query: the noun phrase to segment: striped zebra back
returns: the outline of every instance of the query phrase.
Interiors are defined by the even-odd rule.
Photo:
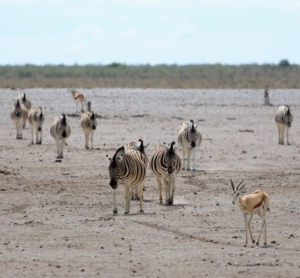
[[[94,112],[83,112],[81,116],[80,122],[82,129],[93,130],[95,130],[97,126],[97,122],[96,117]]]
[[[138,142],[132,142],[126,145],[125,146],[125,152],[127,152],[131,150],[134,150],[138,151],[142,154],[143,154],[142,158],[147,168],[148,162],[148,156],[145,150],[148,146],[149,144],[145,146],[144,147],[143,140],[139,139]]]
[[[28,115],[28,111],[25,106],[21,104],[20,100],[16,100],[16,101],[10,115],[12,120],[15,122],[21,120],[25,122],[27,119]]]
[[[146,167],[143,158],[144,156],[139,151],[131,150],[125,152],[125,148],[121,146],[116,152],[114,156],[110,161],[109,170],[111,181],[110,185],[114,188],[114,184],[116,186],[117,182],[122,183],[120,184],[130,183],[130,186],[135,186],[141,183],[145,180],[146,176]]]
[[[150,159],[150,166],[152,170],[156,176],[161,176],[162,172],[168,172],[168,168],[172,167],[172,171],[176,174],[180,173],[181,167],[181,161],[179,156],[178,156],[173,148],[174,143],[176,142],[172,142],[172,143],[168,145],[164,145],[162,144],[157,146],[154,151]]]
[[[178,128],[178,139],[177,137],[178,144],[182,146],[183,147],[191,146],[193,148],[197,146],[198,147],[199,147],[202,141],[202,136],[198,128],[196,124],[195,126],[193,120],[190,120],[190,122],[185,122],[181,124]]]
[[[28,116],[28,120],[30,124],[31,125],[35,125],[42,126],[45,120],[45,117],[42,111],[42,108],[40,107],[38,108],[31,108],[29,111]]]
[[[290,108],[288,105],[279,105],[277,109],[275,115],[275,122],[278,123],[286,125],[291,126],[292,120],[293,122],[293,117],[291,113]]]
[[[51,125],[50,129],[50,133],[53,138],[56,139],[56,137],[59,137],[60,139],[64,138],[67,139],[71,134],[71,127],[68,122],[65,115],[63,113],[61,116],[57,117],[55,117]]]

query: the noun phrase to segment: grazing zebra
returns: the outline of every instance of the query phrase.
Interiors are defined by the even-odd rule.
[[[21,103],[19,99],[17,99],[14,104],[14,108],[12,110],[10,115],[12,120],[14,121],[17,133],[16,139],[22,139],[22,130],[25,123],[27,119],[28,115],[28,111],[24,105],[22,104]]]
[[[157,181],[159,190],[159,199],[160,205],[162,202],[162,184],[161,179],[163,180],[165,188],[166,198],[166,204],[173,205],[174,192],[176,187],[175,180],[176,174],[180,173],[181,167],[181,162],[180,157],[176,154],[176,150],[179,147],[173,147],[175,143],[174,140],[171,144],[167,145],[165,143],[162,145],[158,145],[154,151],[150,159],[150,166],[152,170],[156,176]]]
[[[32,105],[31,106],[31,102],[29,98],[26,94],[27,93],[22,93],[18,95],[16,99],[17,100],[19,99],[21,103],[22,104],[23,104],[28,111],[30,110]],[[25,120],[23,127],[24,129],[25,127],[26,121]]]
[[[69,89],[69,90],[71,93],[75,102],[76,102],[76,112],[78,112],[78,104],[79,102],[82,106],[82,111],[84,111],[84,103],[86,103],[86,98],[84,94],[79,94],[75,92],[78,92],[74,89]]]
[[[62,116],[56,117],[55,117],[52,123],[50,128],[50,132],[51,136],[55,139],[57,147],[57,151],[58,155],[57,158],[63,158],[63,151],[65,144],[66,139],[70,136],[71,132],[71,128],[66,118],[65,114],[60,115]]]
[[[29,111],[28,116],[28,120],[30,125],[32,137],[32,144],[34,144],[34,140],[33,139],[34,135],[34,131],[35,129],[36,139],[36,144],[42,144],[42,126],[45,120],[45,117],[42,111],[42,108],[40,107],[38,108],[31,108]]]
[[[89,138],[91,135],[91,149],[93,149],[93,142],[94,130],[96,130],[97,124],[96,116],[95,116],[94,112],[83,112],[81,115],[80,123],[82,128],[85,135],[85,148],[88,149],[89,149]]]
[[[138,142],[132,142],[126,145],[125,148],[125,152],[132,150],[135,150],[141,152],[143,155],[142,159],[144,161],[146,168],[148,164],[148,157],[146,152],[145,151],[149,144],[148,144],[144,146],[143,141],[144,140],[139,139]],[[139,200],[138,193],[138,188],[136,185],[135,188],[131,188],[131,199],[134,200]],[[145,190],[145,188],[143,185],[143,190]]]
[[[290,145],[289,140],[289,130],[291,126],[292,120],[293,122],[293,117],[291,113],[290,109],[288,105],[279,105],[277,109],[275,115],[275,120],[277,127],[279,135],[279,144],[284,144],[284,134],[286,130],[286,133],[287,145]]]
[[[110,185],[113,190],[113,213],[116,214],[117,212],[116,201],[115,197],[117,188],[119,184],[125,187],[125,196],[126,204],[124,214],[125,215],[129,214],[130,210],[130,187],[138,186],[139,197],[140,205],[140,212],[143,213],[142,192],[143,188],[143,184],[146,177],[146,167],[144,161],[143,162],[144,156],[138,151],[132,150],[125,152],[125,148],[121,146],[116,152],[113,158],[108,158],[108,154],[106,156],[110,162],[109,169],[110,181]]]
[[[196,150],[200,145],[202,141],[202,136],[198,128],[197,129],[197,124],[195,125],[192,119],[188,122],[185,122],[181,124],[178,128],[178,137],[177,141],[181,146],[183,157],[183,168],[181,169],[185,170],[190,171],[190,167],[191,153],[192,155],[193,165],[193,169],[191,170],[195,171],[195,158]],[[187,153],[187,169],[185,166],[185,157]]]

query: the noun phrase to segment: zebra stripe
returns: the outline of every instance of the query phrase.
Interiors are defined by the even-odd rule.
[[[279,135],[279,138],[278,143],[280,144],[284,144],[284,133],[286,132],[287,145],[290,145],[289,140],[289,130],[293,121],[293,115],[291,114],[290,107],[287,105],[279,105],[277,109],[275,115],[275,120],[277,127]]]
[[[160,197],[159,198],[161,204],[162,202],[162,195],[161,191],[162,189],[162,185],[161,180],[163,180],[165,188],[166,196],[166,204],[173,205],[174,192],[176,187],[175,180],[175,176],[180,172],[181,168],[181,161],[179,156],[175,152],[178,147],[176,148],[173,147],[175,143],[174,141],[168,145],[164,144],[162,145],[158,145],[154,151],[150,159],[150,166],[152,170],[156,176],[156,179],[158,184]]]
[[[198,128],[196,127],[199,125],[194,125],[194,121],[190,120],[189,122],[185,122],[181,124],[178,128],[178,136],[177,140],[181,148],[183,156],[183,168],[181,169],[185,170],[190,171],[190,164],[191,156],[192,154],[193,164],[193,170],[195,170],[195,156],[197,147],[199,148],[200,145],[202,141],[202,136]],[[186,169],[185,159],[186,153],[187,155],[187,167]]]
[[[32,144],[34,144],[33,135],[34,137],[34,132],[35,130],[36,138],[36,144],[42,144],[42,126],[45,120],[45,117],[42,111],[42,108],[40,107],[38,108],[33,108],[29,110],[28,116],[28,120],[30,125],[32,137]]]
[[[50,128],[50,132],[51,136],[55,139],[57,147],[57,151],[58,155],[57,158],[63,158],[63,151],[65,144],[66,139],[71,135],[71,128],[66,118],[65,114],[60,115],[62,116],[56,117],[55,117],[52,123]]]
[[[140,204],[140,212],[143,212],[142,196],[143,184],[146,177],[146,167],[144,161],[143,163],[142,155],[139,151],[131,150],[125,152],[125,148],[121,146],[116,152],[113,158],[109,159],[110,163],[109,168],[110,181],[110,185],[113,190],[113,213],[116,214],[117,210],[115,196],[117,188],[119,184],[125,187],[125,196],[126,204],[124,214],[128,214],[130,211],[130,188],[134,186],[138,186],[139,192]]]
[[[91,135],[91,149],[93,149],[93,142],[94,130],[96,130],[97,124],[96,116],[95,116],[94,112],[83,112],[81,116],[80,123],[83,131],[85,135],[85,148],[88,149],[89,149],[89,138]]]
[[[16,134],[16,139],[22,139],[22,132],[23,126],[24,126],[28,116],[28,111],[24,105],[23,106],[18,98],[15,102],[14,107],[12,110],[10,115],[12,120],[13,120],[16,128],[17,136]]]
[[[22,93],[18,95],[15,101],[19,100],[22,105],[24,105],[25,108],[29,111],[31,108],[31,102],[29,98],[26,94],[27,93]],[[25,120],[23,127],[24,128],[25,128],[26,122]]]

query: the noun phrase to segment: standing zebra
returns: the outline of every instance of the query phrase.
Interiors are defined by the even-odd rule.
[[[139,139],[138,142],[132,142],[126,145],[125,148],[125,152],[127,152],[131,150],[135,150],[141,152],[143,155],[142,159],[145,164],[145,165],[147,169],[148,161],[148,156],[145,150],[148,146],[150,144],[148,144],[144,146],[143,140]],[[135,186],[134,191],[132,187],[131,190],[131,199],[134,200],[139,200],[138,193],[138,188],[139,187]],[[145,190],[145,188],[143,185],[143,190]]]
[[[190,171],[190,167],[191,153],[192,155],[193,165],[193,169],[191,170],[195,171],[195,158],[196,150],[200,145],[202,141],[202,136],[198,128],[197,129],[198,124],[194,125],[194,121],[190,120],[189,122],[185,122],[181,124],[178,128],[178,137],[177,141],[181,146],[183,157],[183,168],[181,169],[185,170]],[[187,168],[185,168],[185,157],[187,153]]]
[[[65,114],[60,115],[62,116],[56,117],[54,118],[50,128],[50,132],[51,136],[55,139],[57,147],[57,151],[58,155],[57,158],[63,158],[63,151],[65,144],[66,139],[70,136],[71,132],[71,128],[66,118]]]
[[[42,126],[45,120],[45,117],[42,111],[42,108],[40,107],[38,108],[33,108],[29,110],[28,116],[28,120],[30,125],[32,137],[32,144],[34,144],[34,140],[33,139],[34,135],[34,131],[35,129],[36,139],[36,144],[42,144]]]
[[[287,145],[290,145],[289,140],[289,130],[291,126],[292,120],[293,122],[293,117],[291,113],[290,109],[288,105],[279,105],[277,109],[275,115],[275,120],[277,127],[279,135],[279,144],[284,144],[284,134],[286,130],[286,133]]]
[[[18,95],[16,99],[16,102],[18,99],[21,103],[22,104],[23,104],[28,111],[30,110],[32,105],[31,106],[31,102],[29,98],[26,94],[27,93],[22,93]],[[23,128],[25,128],[26,120],[23,125]]]
[[[165,188],[166,198],[166,204],[173,205],[174,192],[176,187],[175,180],[176,174],[180,173],[181,167],[181,162],[180,157],[176,154],[176,150],[179,147],[173,147],[175,143],[174,140],[171,144],[167,145],[165,143],[162,145],[158,145],[154,151],[150,159],[150,166],[152,170],[156,176],[157,181],[159,190],[159,201],[162,205],[162,184],[161,179],[163,180]]]
[[[14,108],[12,110],[10,115],[12,120],[14,121],[17,133],[16,139],[22,139],[22,132],[23,126],[24,126],[28,116],[28,111],[24,105],[22,104],[21,103],[19,99],[17,99],[14,104]]]
[[[96,116],[95,116],[94,112],[83,112],[81,115],[80,123],[82,128],[85,135],[85,148],[88,149],[89,149],[89,138],[91,135],[91,149],[93,149],[93,142],[94,130],[96,130],[97,124]]]
[[[143,162],[144,156],[138,151],[132,150],[125,152],[125,148],[121,146],[116,152],[113,158],[108,158],[108,154],[106,156],[110,162],[109,168],[110,180],[110,185],[113,190],[113,213],[117,214],[116,200],[115,197],[117,188],[119,184],[125,187],[125,198],[126,204],[124,214],[125,215],[129,214],[130,210],[130,188],[134,186],[138,186],[139,197],[140,205],[140,212],[143,213],[142,192],[143,188],[143,184],[146,177],[146,167],[144,161]]]

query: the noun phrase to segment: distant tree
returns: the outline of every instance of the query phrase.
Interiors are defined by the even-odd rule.
[[[281,67],[285,68],[290,66],[290,64],[288,60],[286,59],[284,59],[280,61],[278,65],[280,67]]]

